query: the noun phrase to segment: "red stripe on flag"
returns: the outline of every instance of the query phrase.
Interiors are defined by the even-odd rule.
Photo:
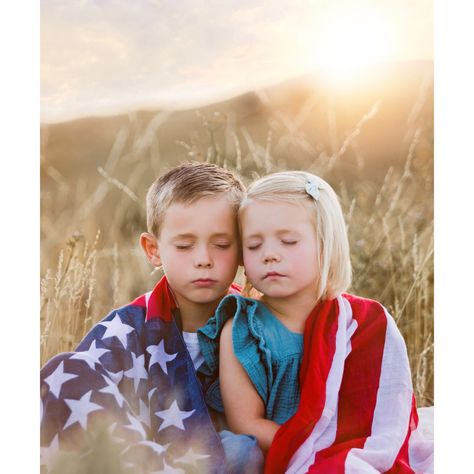
[[[145,295],[141,295],[131,302],[130,305],[134,306],[145,307],[146,307],[146,297]]]
[[[159,318],[165,321],[172,321],[172,310],[176,308],[177,306],[168,284],[166,276],[163,276],[152,291],[148,301],[147,308],[146,321],[157,318]]]
[[[415,471],[410,467],[409,462],[409,441],[412,431],[416,430],[418,423],[418,416],[416,408],[416,403],[414,395],[412,397],[412,406],[409,425],[407,435],[403,444],[397,456],[391,469],[386,474],[415,474]]]
[[[367,438],[371,433],[373,417],[376,404],[380,378],[387,323],[386,317],[383,307],[375,301],[360,298],[350,295],[343,295],[349,302],[352,308],[353,317],[358,323],[357,328],[351,339],[351,345],[352,349],[345,362],[343,378],[341,384],[338,401],[337,428],[336,437],[333,445],[317,453],[315,463],[309,468],[308,473],[320,473],[343,474],[346,458],[350,450],[354,448],[363,448]]]
[[[230,287],[229,286],[228,294],[241,294],[241,287],[235,283],[232,283]]]
[[[135,306],[146,307],[146,320],[159,318],[165,321],[172,321],[172,311],[178,307],[168,283],[166,276],[163,276],[153,289],[147,303],[146,295],[142,295],[131,302],[130,304]],[[232,283],[227,294],[240,294],[241,289],[237,284]]]
[[[338,325],[338,318],[339,310],[337,300],[323,301],[316,306],[306,320],[304,334],[304,351],[300,374],[301,397],[297,413],[278,430],[266,458],[265,467],[265,474],[272,474],[284,473],[293,455],[311,433],[315,425],[320,418],[324,408],[326,399],[326,384],[336,348],[336,336]]]

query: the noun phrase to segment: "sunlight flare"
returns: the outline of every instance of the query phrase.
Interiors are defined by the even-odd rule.
[[[394,38],[394,31],[392,22],[386,11],[378,10],[374,7],[365,6],[361,4],[351,6],[345,5],[344,9],[334,8],[329,11],[320,28],[315,32],[313,49],[311,53],[316,69],[320,70],[327,81],[340,83],[352,80],[361,75],[369,68],[378,62],[393,60]],[[319,51],[315,55],[314,50]]]

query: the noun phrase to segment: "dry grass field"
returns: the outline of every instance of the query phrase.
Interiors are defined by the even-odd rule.
[[[85,119],[63,124],[41,126],[41,364],[56,353],[73,349],[90,327],[114,308],[122,305],[153,287],[161,274],[153,271],[138,246],[138,236],[145,228],[144,199],[148,185],[163,171],[184,160],[208,161],[232,169],[248,183],[257,176],[286,169],[305,169],[323,177],[339,194],[348,225],[354,277],[351,292],[381,301],[394,317],[407,343],[418,406],[433,405],[433,126],[431,69],[401,72],[390,82],[383,76],[362,92],[329,95],[305,82],[290,83],[196,110],[168,112],[146,111],[117,117]]]

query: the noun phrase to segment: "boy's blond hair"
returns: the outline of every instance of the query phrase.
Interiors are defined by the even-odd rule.
[[[351,283],[352,275],[349,246],[346,227],[341,207],[337,195],[328,183],[322,179],[310,173],[302,171],[289,171],[270,174],[259,179],[251,184],[248,189],[245,197],[241,202],[239,212],[247,205],[254,200],[263,200],[299,204],[305,207],[308,211],[310,219],[314,223],[318,248],[320,277],[316,289],[317,300],[333,298],[347,290]]]
[[[170,205],[175,203],[190,204],[203,197],[224,194],[235,208],[236,213],[245,189],[241,181],[229,171],[216,165],[207,163],[187,162],[172,169],[157,179],[150,187],[146,196],[147,224],[148,232],[159,238],[160,229],[165,214]]]

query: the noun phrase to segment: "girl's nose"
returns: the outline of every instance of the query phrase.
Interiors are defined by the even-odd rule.
[[[280,257],[277,253],[273,252],[266,252],[263,259],[264,263],[278,262],[280,261]]]

